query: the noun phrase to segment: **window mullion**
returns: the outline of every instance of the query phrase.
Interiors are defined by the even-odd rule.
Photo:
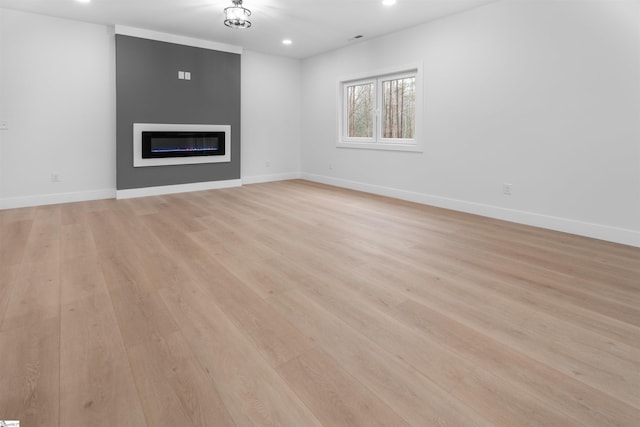
[[[382,98],[383,94],[382,89],[382,82],[380,78],[377,78],[376,81],[376,130],[375,141],[376,143],[380,142],[382,135]]]

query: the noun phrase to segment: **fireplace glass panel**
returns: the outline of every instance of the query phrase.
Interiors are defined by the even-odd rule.
[[[225,155],[225,132],[189,131],[142,131],[142,158],[155,158],[178,157]]]

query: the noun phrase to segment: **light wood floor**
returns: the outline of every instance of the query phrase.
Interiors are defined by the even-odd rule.
[[[20,419],[23,426],[378,426],[590,426],[640,426],[640,249],[393,200],[301,181],[290,181],[223,190],[118,201],[112,200],[0,211],[0,419]]]

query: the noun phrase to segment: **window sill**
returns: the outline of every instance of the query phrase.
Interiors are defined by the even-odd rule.
[[[385,143],[363,142],[339,141],[336,145],[337,148],[350,148],[361,149],[378,150],[393,151],[414,152],[421,153],[424,151],[422,145],[418,143]]]

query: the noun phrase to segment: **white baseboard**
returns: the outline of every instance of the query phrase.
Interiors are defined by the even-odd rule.
[[[150,187],[124,190],[108,189],[78,192],[61,193],[0,199],[0,210],[27,207],[106,199],[122,199],[196,191],[237,187],[244,183],[249,184],[301,178],[299,173],[287,173],[261,176],[254,176],[242,179],[175,185]]]
[[[640,232],[632,230],[528,212],[437,196],[319,175],[293,172],[289,173],[245,177],[241,179],[188,184],[163,186],[124,190],[107,189],[9,198],[0,199],[0,210],[27,207],[116,198],[121,199],[195,191],[236,187],[246,184],[260,183],[302,178],[307,180],[414,202],[514,222],[633,246],[640,247]]]
[[[300,172],[292,172],[288,173],[284,173],[264,175],[260,175],[244,177],[242,179],[242,184],[254,184],[295,179],[300,179],[301,177]]]
[[[27,207],[48,205],[66,203],[106,199],[111,199],[115,197],[116,193],[116,189],[97,190],[76,192],[61,193],[29,196],[10,198],[0,199],[0,209],[9,209]]]
[[[237,187],[242,186],[242,182],[239,178],[233,180],[215,181],[173,185],[159,186],[132,189],[120,190],[116,191],[116,199],[124,199],[151,196],[171,194],[187,192],[199,191]]]
[[[534,213],[455,199],[414,192],[320,175],[302,173],[301,178],[306,180],[356,190],[399,199],[493,218],[588,237],[632,246],[640,247],[640,231],[620,228]]]

